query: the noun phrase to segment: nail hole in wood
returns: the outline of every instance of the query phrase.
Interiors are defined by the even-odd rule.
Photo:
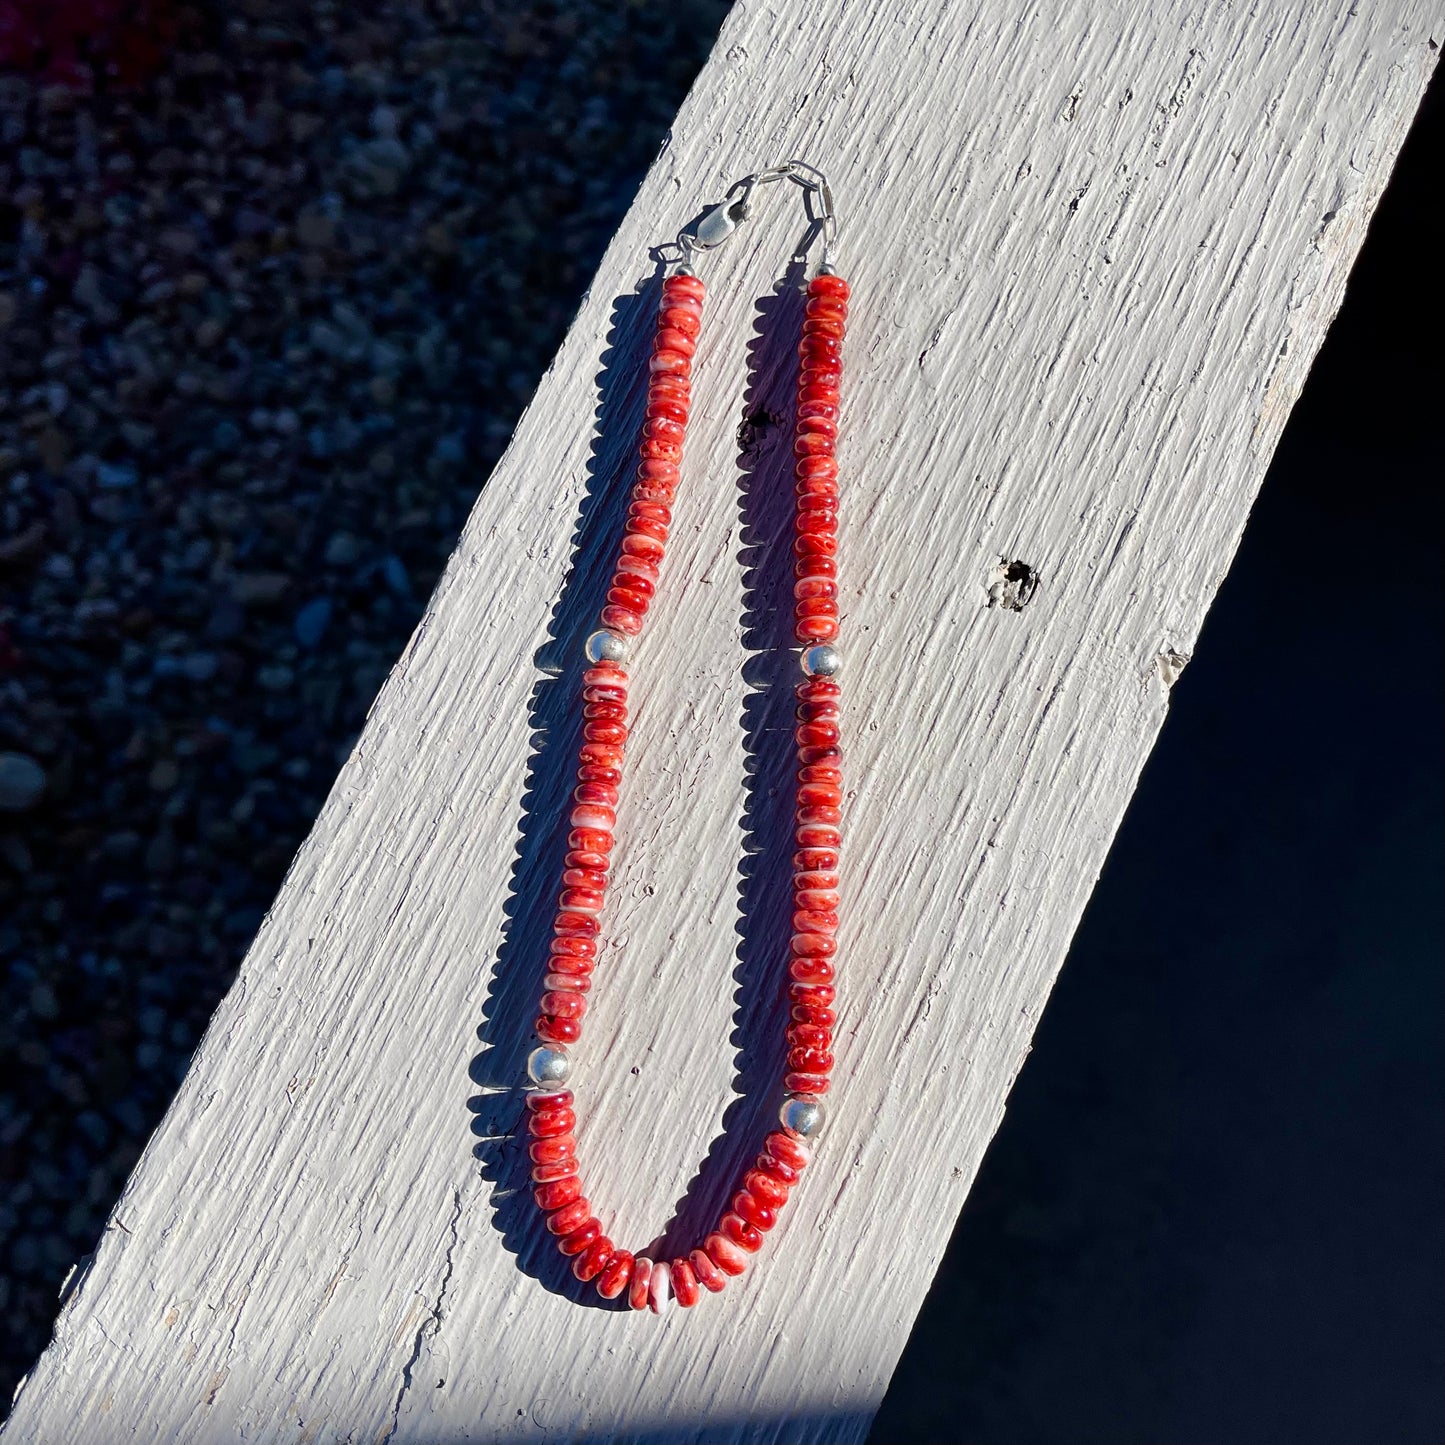
[[[1020,612],[1032,599],[1039,585],[1039,576],[1033,567],[1023,561],[1000,558],[988,576],[986,587],[989,607]]]

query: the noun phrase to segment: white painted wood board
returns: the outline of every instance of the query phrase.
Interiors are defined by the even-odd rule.
[[[1439,4],[1282,0],[1261,4],[743,3],[735,10],[21,1395],[5,1442],[84,1441],[859,1440],[885,1387],[1437,55]],[[729,181],[755,166],[794,154],[826,167],[844,215],[839,264],[854,283],[842,455],[849,790],[836,1101],[825,1143],[754,1271],[720,1297],[660,1320],[596,1309],[560,1282],[525,1201],[515,1095],[479,1088],[516,1078],[526,1045],[570,784],[578,644],[599,604],[640,419],[640,352],[656,279],[646,256]],[[787,844],[786,441],[776,428],[744,457],[738,427],[759,408],[783,407],[796,302],[770,299],[798,227],[795,196],[769,193],[750,229],[711,258],[697,406],[660,603],[635,663],[637,721],[607,926],[610,946],[580,1057],[580,1129],[588,1189],[615,1239],[647,1243],[692,1186],[685,1217],[709,1212],[776,1098],[760,1083],[774,1068]],[[987,605],[999,558],[1022,560],[1041,580],[1021,611]]]

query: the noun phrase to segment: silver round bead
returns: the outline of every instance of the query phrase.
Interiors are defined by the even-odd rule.
[[[823,643],[804,649],[801,658],[801,666],[804,673],[809,676],[833,676],[840,671],[842,661],[840,652],[831,644]]]
[[[624,636],[606,629],[599,629],[591,634],[586,640],[585,653],[588,660],[594,663],[607,662],[622,664],[627,660],[630,649],[629,640]]]
[[[794,1096],[787,1099],[782,1106],[779,1117],[784,1131],[794,1138],[811,1139],[821,1131],[825,1118],[825,1111],[821,1101],[811,1096]]]
[[[527,1060],[527,1072],[531,1084],[538,1088],[554,1088],[565,1084],[571,1072],[571,1059],[564,1050],[544,1045],[533,1050]]]

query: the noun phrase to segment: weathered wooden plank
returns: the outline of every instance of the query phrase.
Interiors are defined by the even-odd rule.
[[[5,1432],[9,1440],[859,1439],[888,1380],[1168,701],[1433,65],[1439,6],[1302,1],[1253,8],[1056,4],[1025,14],[989,0],[819,5],[782,0],[735,10],[373,714],[29,1382]],[[525,1048],[576,731],[574,659],[611,553],[639,412],[638,348],[654,293],[645,254],[739,173],[791,153],[829,170],[845,217],[840,263],[855,284],[843,453],[850,792],[837,1104],[820,1157],[752,1276],[693,1311],[659,1321],[585,1307],[536,1236],[518,1146],[473,1135],[510,1128]],[[778,936],[785,903],[786,736],[786,440],[764,417],[785,407],[797,299],[776,286],[797,227],[794,208],[771,195],[753,227],[705,265],[712,293],[687,470],[661,601],[636,664],[637,709],[605,969],[579,1071],[587,1180],[616,1237],[643,1245],[685,1195],[680,1228],[708,1215],[771,1108]],[[999,562],[1026,563],[1037,585],[1019,609],[1020,582]]]

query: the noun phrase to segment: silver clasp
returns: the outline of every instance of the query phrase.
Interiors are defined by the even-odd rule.
[[[815,167],[797,160],[789,160],[742,178],[728,189],[722,201],[706,209],[692,226],[679,232],[676,243],[684,269],[689,269],[693,253],[717,248],[728,239],[751,217],[753,192],[759,187],[783,180],[793,180],[805,190],[804,205],[810,224],[802,245],[804,252],[818,234],[822,239],[822,270],[831,270],[829,254],[836,237],[837,223],[831,190],[823,173]]]

